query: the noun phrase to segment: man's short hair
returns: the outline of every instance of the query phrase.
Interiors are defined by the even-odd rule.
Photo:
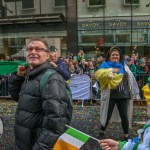
[[[45,46],[47,51],[49,51],[49,46],[46,40],[45,40],[41,38],[38,38],[34,37],[36,38],[31,38],[27,45],[28,47],[29,43],[30,43],[34,41],[38,41],[42,42]]]

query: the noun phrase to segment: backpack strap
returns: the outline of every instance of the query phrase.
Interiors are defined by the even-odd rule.
[[[52,74],[56,72],[56,71],[51,69],[51,70],[46,71],[42,76],[40,80],[40,92],[41,94],[45,86],[46,85],[49,78]]]
[[[67,81],[66,84],[66,89],[68,96],[69,97],[71,106],[73,105],[72,100],[72,95],[70,87],[69,88]]]

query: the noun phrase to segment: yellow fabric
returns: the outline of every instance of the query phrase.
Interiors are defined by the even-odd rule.
[[[109,89],[113,89],[117,87],[120,83],[122,81],[123,75],[124,74],[119,74],[113,73],[113,78],[110,77],[110,75],[112,71],[111,69],[99,69],[101,70],[97,70],[95,73],[95,77],[99,82],[102,90],[106,87]]]
[[[70,84],[70,80],[65,81],[68,83],[66,84]]]
[[[146,98],[147,104],[149,104],[150,106],[150,90],[148,84],[146,84],[142,89],[144,94],[145,100]]]

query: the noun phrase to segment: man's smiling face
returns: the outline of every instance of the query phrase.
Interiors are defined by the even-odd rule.
[[[45,43],[43,43],[40,41],[32,41],[28,44],[27,49],[27,58],[26,58],[28,63],[31,68],[35,68],[40,65],[44,63],[49,57],[49,52],[44,44]]]

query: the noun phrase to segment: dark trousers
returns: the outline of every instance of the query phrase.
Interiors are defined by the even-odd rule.
[[[123,130],[124,132],[124,134],[128,134],[129,126],[128,116],[127,111],[127,104],[128,100],[126,99],[110,99],[109,103],[108,112],[107,119],[105,127],[101,125],[101,130],[104,131],[105,131],[106,128],[112,115],[112,113],[114,109],[115,104],[116,104],[119,111],[120,116]]]

